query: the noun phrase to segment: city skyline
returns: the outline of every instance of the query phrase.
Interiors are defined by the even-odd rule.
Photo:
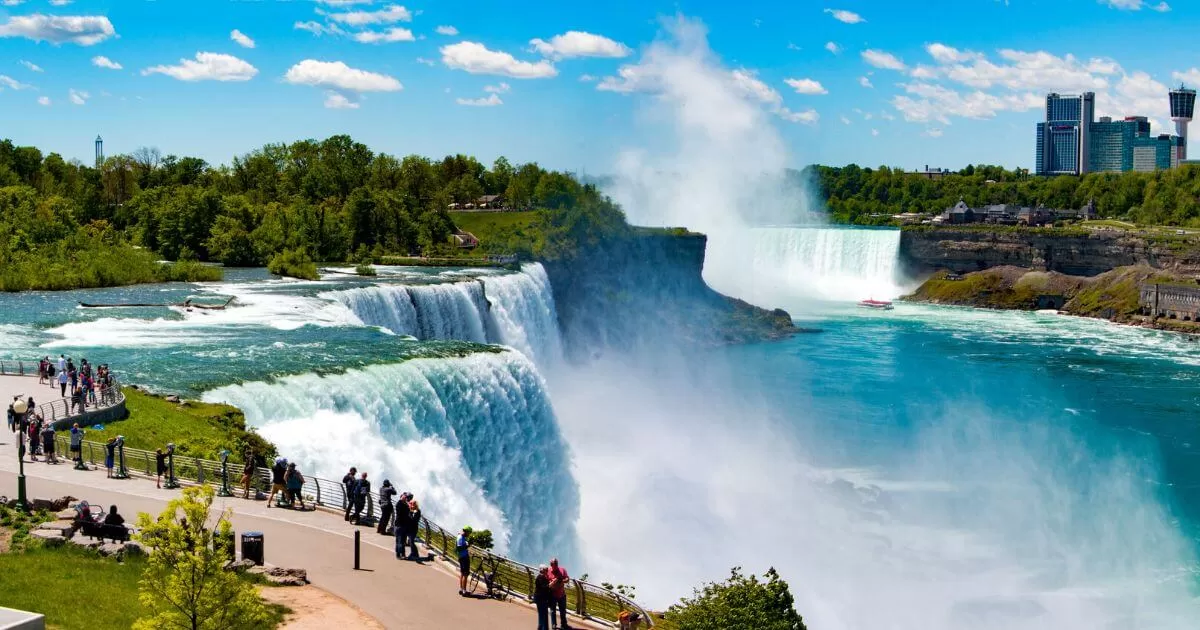
[[[1047,92],[1096,92],[1096,116],[1146,116],[1155,134],[1174,133],[1166,92],[1181,83],[1200,85],[1200,69],[1179,54],[1176,45],[1200,24],[1200,7],[1135,0],[1072,0],[1045,7],[1026,0],[931,1],[924,11],[868,0],[789,6],[774,2],[727,7],[708,3],[634,3],[622,0],[609,7],[529,5],[515,12],[468,0],[437,5],[361,0],[208,4],[25,0],[0,6],[0,78],[0,112],[15,121],[3,136],[90,164],[96,134],[104,136],[108,156],[151,145],[166,154],[195,155],[218,165],[264,144],[347,133],[378,151],[399,154],[470,153],[487,162],[500,155],[573,171],[609,173],[622,151],[655,143],[659,130],[644,109],[654,90],[635,81],[642,55],[677,12],[706,25],[709,44],[733,83],[761,106],[787,146],[791,167],[813,164],[959,168],[973,162],[1034,169],[1027,129],[1041,119]]]

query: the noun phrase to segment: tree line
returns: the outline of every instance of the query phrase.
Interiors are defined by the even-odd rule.
[[[972,165],[961,170],[933,177],[884,166],[874,169],[851,165],[844,167],[816,166],[793,172],[793,176],[813,185],[836,222],[863,224],[887,223],[891,215],[905,212],[938,213],[952,206],[961,199],[973,208],[995,204],[1056,208],[1079,208],[1094,199],[1101,217],[1122,219],[1141,224],[1200,226],[1200,167],[1188,166],[1154,172],[1090,173],[1081,177],[1071,176],[1042,177],[1031,175],[1027,169],[1010,170],[1000,166]]]
[[[515,165],[501,156],[489,167],[461,153],[437,160],[415,155],[399,158],[375,151],[343,134],[321,140],[303,140],[288,144],[270,144],[234,159],[227,165],[212,165],[199,158],[164,155],[152,147],[110,157],[94,167],[5,140],[0,143],[0,265],[32,272],[61,262],[71,268],[91,266],[73,252],[112,252],[135,258],[217,262],[230,266],[261,266],[287,251],[295,258],[336,261],[393,254],[404,255],[445,253],[454,225],[446,210],[454,203],[468,204],[485,195],[503,195],[512,208],[546,210],[545,229],[569,239],[584,215],[592,217],[583,223],[624,224],[619,209],[593,186],[579,183],[570,173],[547,170],[534,163]],[[103,286],[124,283],[122,278],[72,278],[67,286]],[[67,288],[40,285],[35,280],[33,288]],[[14,288],[31,288],[14,281]]]

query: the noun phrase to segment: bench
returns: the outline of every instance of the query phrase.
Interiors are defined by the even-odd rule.
[[[83,534],[94,539],[98,539],[102,542],[106,539],[110,539],[114,542],[125,542],[129,540],[130,529],[123,525],[110,525],[97,522],[81,522],[81,530]]]

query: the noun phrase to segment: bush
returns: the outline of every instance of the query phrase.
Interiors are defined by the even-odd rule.
[[[272,257],[268,264],[268,269],[272,274],[310,280],[319,280],[320,276],[315,265],[306,252],[300,248],[287,249]]]
[[[355,268],[355,273],[360,276],[376,276],[377,273],[374,267],[368,263],[359,263]]]
[[[743,576],[739,567],[734,567],[727,582],[710,583],[695,591],[692,598],[684,598],[666,612],[666,620],[682,630],[807,630],[802,618],[794,609],[794,599],[787,584],[773,568],[769,569],[761,582],[755,575]]]

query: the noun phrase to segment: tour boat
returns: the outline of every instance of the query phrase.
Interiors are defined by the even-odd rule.
[[[883,301],[871,299],[859,301],[858,305],[861,307],[884,310],[889,310],[893,309],[893,304],[889,301]]]

